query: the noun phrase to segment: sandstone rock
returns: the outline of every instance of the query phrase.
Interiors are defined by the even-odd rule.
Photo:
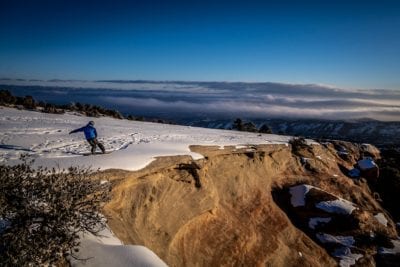
[[[171,157],[159,158],[146,168],[136,172],[127,172],[109,171],[107,175],[114,184],[112,200],[106,206],[104,211],[108,218],[111,229],[125,244],[140,245],[148,247],[170,266],[336,266],[342,259],[334,256],[354,258],[357,265],[372,266],[375,262],[372,256],[374,252],[373,246],[368,245],[366,253],[355,249],[327,252],[324,245],[316,238],[316,231],[322,231],[333,236],[347,236],[346,230],[351,232],[357,246],[371,240],[370,232],[393,239],[397,236],[393,221],[388,218],[387,227],[377,222],[373,214],[384,212],[365,185],[357,185],[342,172],[340,165],[349,168],[356,163],[352,156],[349,161],[339,158],[333,146],[311,145],[294,156],[290,147],[283,145],[266,145],[253,147],[251,154],[245,149],[193,146],[192,151],[203,154],[205,158],[194,165],[191,157]],[[305,184],[312,186],[304,200],[306,205],[297,207],[297,212],[291,212],[289,186]],[[361,153],[355,145],[344,143],[349,151],[358,157]],[[313,173],[306,169],[301,163],[300,157],[307,157]],[[348,206],[333,201],[346,199],[355,205]],[[353,210],[348,214],[342,213],[336,214],[340,210],[346,211]],[[316,207],[315,203],[324,203],[320,207]],[[331,207],[336,213],[327,212]],[[363,258],[357,258],[357,254],[362,254]]]

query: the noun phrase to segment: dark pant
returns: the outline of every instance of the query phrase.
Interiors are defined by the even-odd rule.
[[[94,139],[89,139],[87,140],[91,146],[91,153],[94,154],[96,150],[96,146],[97,146],[101,149],[102,153],[105,153],[105,149],[102,143],[98,142],[97,138],[92,138]]]

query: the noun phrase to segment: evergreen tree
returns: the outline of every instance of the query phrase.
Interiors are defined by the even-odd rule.
[[[233,128],[234,130],[243,131],[243,123],[241,119],[239,118],[237,118],[233,123]]]
[[[271,129],[267,124],[264,124],[260,127],[259,132],[262,133],[272,134],[272,130]]]

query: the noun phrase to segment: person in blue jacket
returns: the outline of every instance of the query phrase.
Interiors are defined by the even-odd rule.
[[[97,132],[95,128],[94,127],[94,121],[89,121],[89,123],[85,126],[74,130],[68,133],[70,134],[78,132],[84,132],[86,140],[88,141],[91,146],[91,153],[94,154],[96,150],[96,146],[97,146],[101,149],[102,153],[105,153],[105,149],[102,143],[100,143],[97,139]]]

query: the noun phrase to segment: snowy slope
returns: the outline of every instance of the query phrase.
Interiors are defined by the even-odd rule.
[[[149,249],[143,246],[133,245],[125,245],[117,238],[113,234],[108,228],[103,229],[97,237],[89,233],[82,236],[78,252],[75,252],[74,258],[72,257],[69,259],[72,267],[78,267],[83,266],[87,267],[91,266],[95,267],[104,266],[122,267],[127,266],[150,267],[166,267],[167,265],[153,252]],[[88,260],[78,260],[75,258],[84,259]]]
[[[92,118],[71,114],[58,115],[7,108],[0,108],[0,161],[10,164],[16,162],[21,154],[29,154],[36,158],[36,165],[68,167],[72,165],[89,166],[102,169],[116,168],[130,170],[137,170],[143,168],[158,156],[183,155],[190,155],[195,159],[201,158],[202,156],[189,150],[189,145],[215,145],[219,146],[232,145],[263,144],[287,144],[289,137],[283,136],[220,130],[132,121],[109,118]],[[86,125],[89,120],[94,120],[100,140],[105,145],[106,150],[114,152],[106,155],[82,156],[88,152],[90,147],[84,138],[83,133],[67,134],[72,130]]]
[[[158,156],[183,155],[190,155],[195,159],[202,158],[200,154],[190,152],[189,145],[203,145],[216,146],[235,145],[239,148],[249,144],[287,144],[289,137],[282,136],[209,129],[113,119],[104,117],[95,119],[73,114],[67,114],[59,115],[7,108],[0,108],[0,163],[12,164],[18,162],[21,154],[28,154],[35,158],[35,164],[50,167],[89,166],[102,169],[115,168],[130,170],[135,170],[143,168]],[[82,237],[78,258],[90,259],[86,261],[77,261],[71,260],[72,266],[166,266],[164,262],[148,248],[140,246],[125,245],[110,233],[106,232],[102,238],[86,235]],[[111,154],[82,156],[89,152],[90,147],[84,139],[83,133],[67,134],[72,130],[86,125],[89,120],[94,120],[100,140]]]

